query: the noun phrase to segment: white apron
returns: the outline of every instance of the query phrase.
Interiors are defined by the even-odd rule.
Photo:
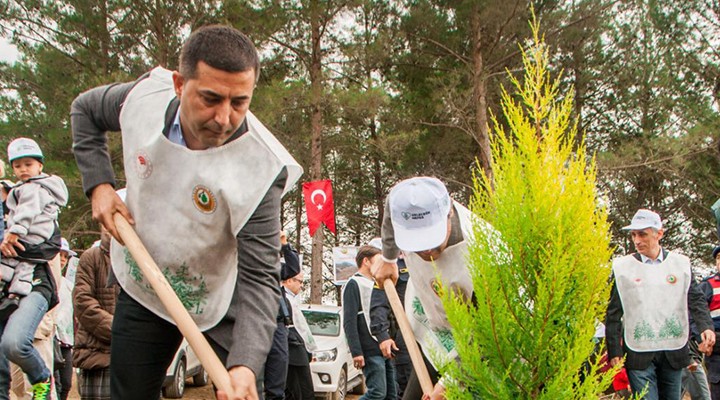
[[[468,240],[473,237],[472,229],[471,212],[463,206],[455,202],[455,211],[457,212],[465,240],[452,246],[446,248],[439,259],[433,262],[426,262],[414,253],[405,253],[405,259],[409,275],[409,279],[405,295],[405,311],[417,340],[420,344],[423,352],[437,370],[442,365],[455,359],[457,355],[455,344],[441,299],[438,294],[439,284],[437,280],[439,274],[443,286],[451,288],[469,300],[473,292],[472,280],[467,265],[467,252]]]
[[[348,283],[351,280],[355,281],[358,286],[362,308],[358,313],[358,315],[363,314],[366,325],[368,330],[371,334],[372,338],[377,342],[377,338],[372,333],[370,326],[371,325],[370,314],[372,290],[375,285],[375,281],[359,273],[357,273],[348,279]],[[344,295],[344,291],[346,285],[343,289],[343,297]]]
[[[288,176],[284,193],[298,180],[302,170],[290,155],[263,125],[248,111],[247,118],[249,131],[235,140],[222,146],[200,151],[194,151],[171,142],[163,135],[166,109],[175,96],[170,71],[156,68],[128,94],[120,116],[127,187],[126,203],[136,222],[135,231],[200,329],[205,331],[217,324],[227,311],[236,285],[237,269],[237,236],[283,168],[287,166]],[[111,257],[114,273],[123,289],[139,303],[167,321],[173,322],[126,248],[112,240]]]
[[[288,291],[287,289],[283,288],[284,294],[290,302],[292,306],[292,314],[293,326],[301,336],[305,344],[305,347],[308,352],[312,352],[317,350],[317,344],[302,311],[299,306],[297,296]]]
[[[618,258],[613,261],[613,270],[624,313],[624,341],[631,350],[638,352],[663,351],[680,349],[687,343],[689,332],[689,322],[687,296],[692,277],[690,260],[685,256],[670,252],[662,263],[653,265],[643,263],[631,255]]]

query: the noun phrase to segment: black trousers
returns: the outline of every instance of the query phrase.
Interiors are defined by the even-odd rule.
[[[308,363],[308,365],[296,366],[290,365],[288,368],[287,384],[285,396],[287,400],[314,400],[314,391],[312,379],[311,370]]]
[[[112,327],[110,383],[111,387],[111,399],[116,400],[155,400],[159,398],[166,371],[182,341],[182,336],[176,326],[164,320],[145,308],[133,299],[126,292],[121,291],[117,300]]]
[[[282,400],[285,396],[285,390],[288,373],[288,364],[289,360],[288,349],[288,329],[283,322],[279,322],[273,336],[273,342],[265,364],[264,379],[264,386],[265,398],[268,400]]]
[[[61,347],[61,351],[65,362],[61,368],[55,369],[54,373],[55,377],[55,384],[59,400],[67,400],[72,386],[73,367],[72,364],[72,347]]]
[[[404,400],[418,400],[422,398],[423,394],[416,372],[413,368],[402,398]],[[423,360],[428,370],[431,380],[434,386],[438,381],[439,377],[438,373],[432,365],[423,354]]]

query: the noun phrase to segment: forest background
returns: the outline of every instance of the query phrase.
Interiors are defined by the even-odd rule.
[[[455,199],[465,204],[472,195],[472,173],[478,166],[490,174],[488,118],[499,113],[500,86],[508,87],[508,71],[518,77],[522,72],[521,47],[529,44],[531,14],[534,9],[552,56],[553,75],[562,77],[561,93],[574,93],[574,114],[590,152],[597,156],[599,203],[608,208],[617,253],[633,251],[629,238],[620,231],[639,207],[654,209],[665,219],[664,246],[681,251],[694,260],[698,275],[707,274],[712,263],[710,252],[719,241],[710,207],[720,196],[720,0],[483,0],[414,0],[410,1],[310,0],[201,1],[197,0],[12,0],[0,4],[0,35],[16,46],[19,56],[15,62],[0,62],[0,150],[17,136],[29,136],[39,141],[46,155],[46,171],[64,177],[71,193],[70,204],[61,214],[61,227],[74,248],[85,249],[99,237],[72,153],[69,114],[70,103],[81,92],[97,85],[133,80],[157,65],[176,69],[180,45],[193,28],[212,23],[229,23],[249,35],[262,54],[262,70],[251,108],[306,169],[302,181],[332,179],[336,211],[337,236],[320,229],[310,244],[299,186],[284,198],[282,224],[304,256],[306,267],[313,263],[312,286],[332,290],[331,246],[361,244],[378,235],[386,193],[396,181],[414,175],[433,175],[446,182]],[[110,147],[120,187],[124,184],[120,135],[111,135]]]

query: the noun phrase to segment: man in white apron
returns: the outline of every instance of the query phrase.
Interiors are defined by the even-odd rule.
[[[631,224],[622,228],[630,232],[637,253],[613,259],[614,280],[606,317],[606,338],[609,358],[613,366],[622,363],[622,356],[626,355],[625,365],[633,392],[647,391],[645,400],[681,400],[682,369],[691,364],[688,347],[690,314],[702,335],[700,349],[711,349],[715,341],[715,335],[707,304],[692,276],[690,259],[680,254],[663,249],[659,243],[664,233],[660,216],[651,210],[640,209],[632,219]]]
[[[397,389],[395,369],[391,356],[384,355],[376,337],[372,336],[370,327],[371,321],[370,315],[372,291],[376,285],[371,273],[371,267],[376,260],[380,258],[380,248],[368,245],[359,247],[356,257],[358,272],[349,278],[343,289],[342,297],[343,313],[343,327],[352,356],[355,367],[362,369],[367,389],[361,400],[395,400],[397,396]]]
[[[409,280],[405,297],[405,309],[414,333],[427,362],[432,381],[435,385],[431,399],[444,399],[444,387],[437,372],[441,364],[457,359],[457,355],[444,308],[438,292],[439,284],[450,287],[468,299],[472,299],[473,287],[466,260],[468,240],[472,238],[471,214],[469,210],[451,199],[444,184],[436,178],[426,177],[414,177],[400,182],[391,189],[386,206],[382,229],[383,250],[382,255],[383,262],[374,273],[376,280],[382,282],[389,278],[397,280],[398,272],[396,263],[399,252],[403,251],[409,275]],[[421,398],[423,393],[413,370],[402,399],[413,400]],[[437,282],[438,272],[442,282]]]
[[[257,399],[263,365],[271,344],[279,302],[279,221],[281,196],[296,182],[302,171],[286,150],[248,110],[259,73],[259,57],[247,36],[228,26],[207,26],[193,32],[181,49],[179,72],[157,68],[134,82],[98,87],[80,95],[72,104],[73,149],[83,180],[83,188],[92,201],[93,218],[101,222],[115,238],[111,250],[113,272],[122,289],[117,301],[112,330],[111,398],[129,400],[157,398],[167,368],[183,337],[119,238],[112,217],[116,211],[127,218],[197,324],[228,369],[237,399]],[[110,157],[106,148],[108,130],[122,132],[125,175],[127,182],[126,206],[114,191],[115,183]]]

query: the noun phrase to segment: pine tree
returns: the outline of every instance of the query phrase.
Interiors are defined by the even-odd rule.
[[[609,382],[611,375],[600,376],[594,366],[583,372],[583,365],[593,354],[595,324],[603,317],[608,296],[609,260],[612,254],[606,209],[599,205],[595,185],[595,160],[587,155],[584,143],[577,143],[576,125],[571,119],[573,104],[572,92],[562,95],[559,90],[560,78],[552,79],[548,70],[549,54],[537,22],[532,21],[533,44],[523,52],[524,83],[511,76],[517,98],[503,89],[502,108],[509,132],[495,116],[492,150],[494,181],[478,169],[471,207],[474,213],[492,225],[496,231],[489,232],[476,222],[468,256],[476,300],[473,304],[445,292],[444,302],[461,362],[448,364],[441,370],[453,378],[446,381],[448,398],[551,399],[596,399]]]

